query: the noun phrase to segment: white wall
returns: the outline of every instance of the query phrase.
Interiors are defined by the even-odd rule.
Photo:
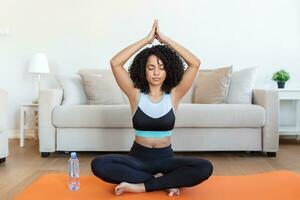
[[[300,73],[300,3],[296,0],[194,0],[163,0],[113,0],[107,1],[99,0],[0,0],[0,30],[9,29],[9,35],[0,35],[0,87],[9,91],[9,129],[19,129],[19,112],[21,103],[30,102],[35,96],[35,76],[27,72],[29,58],[33,53],[43,51],[48,56],[52,73],[71,74],[82,68],[109,68],[109,59],[121,49],[147,35],[150,30],[154,18],[158,18],[162,32],[192,51],[202,60],[202,68],[215,68],[233,64],[235,70],[253,66],[260,66],[255,87],[260,88],[276,88],[276,83],[270,80],[274,71],[283,68],[291,73],[291,79],[285,87],[292,88],[299,87],[300,83],[296,80]],[[57,87],[57,83],[51,74],[43,76],[42,87]]]

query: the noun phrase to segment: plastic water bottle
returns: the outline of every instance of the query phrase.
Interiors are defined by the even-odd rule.
[[[79,161],[76,155],[76,152],[71,152],[71,156],[68,162],[68,170],[69,174],[68,183],[69,189],[72,191],[79,190],[80,186],[80,168]]]

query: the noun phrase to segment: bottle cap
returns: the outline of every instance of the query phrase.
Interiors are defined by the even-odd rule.
[[[71,152],[71,157],[74,158],[76,157],[76,152]]]

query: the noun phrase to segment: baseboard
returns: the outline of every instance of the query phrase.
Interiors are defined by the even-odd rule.
[[[9,129],[11,130],[7,130],[8,136],[8,138],[13,138],[11,139],[15,138],[19,139],[20,137],[20,130],[18,129]],[[35,138],[35,130],[25,130],[25,138]],[[280,135],[280,138],[287,138],[285,139],[294,138],[297,136],[291,135]]]
[[[7,130],[8,136],[8,138],[18,138],[19,140],[20,136],[20,130],[18,129],[9,129],[11,130]],[[25,130],[25,135],[24,133],[25,138],[35,138],[35,130]]]

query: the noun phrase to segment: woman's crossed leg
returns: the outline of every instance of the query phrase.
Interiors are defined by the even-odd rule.
[[[174,156],[166,158],[160,158],[152,160],[142,160],[133,156],[118,154],[107,154],[109,155],[97,156],[92,162],[91,167],[94,174],[106,182],[119,184],[115,189],[115,193],[118,195],[124,192],[132,192],[136,193],[141,192],[147,192],[159,190],[167,190],[170,196],[179,194],[179,187],[190,187],[198,184],[209,178],[213,170],[212,164],[207,160],[194,157],[180,157]]]

